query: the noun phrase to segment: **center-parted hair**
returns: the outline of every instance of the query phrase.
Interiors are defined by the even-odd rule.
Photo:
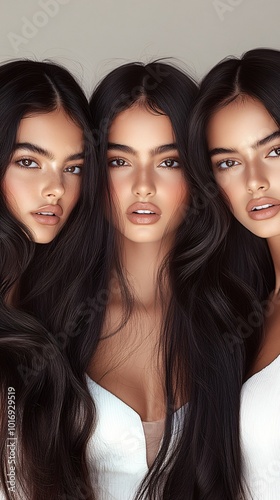
[[[46,247],[36,246],[35,259],[23,274],[20,303],[25,310],[38,315],[51,333],[68,359],[80,393],[79,404],[71,405],[72,411],[62,431],[71,436],[71,422],[83,422],[83,433],[77,444],[73,464],[81,464],[81,478],[86,478],[86,440],[91,435],[95,409],[86,385],[85,373],[100,341],[110,290],[110,281],[113,269],[117,271],[122,294],[126,321],[133,310],[133,302],[122,267],[119,244],[108,205],[112,207],[109,190],[107,156],[108,133],[111,123],[120,112],[134,105],[145,106],[153,112],[167,114],[172,124],[183,171],[190,190],[190,200],[186,216],[177,231],[174,245],[158,273],[158,289],[167,275],[171,289],[171,298],[163,309],[160,350],[165,370],[166,422],[164,439],[159,453],[137,494],[135,499],[192,500],[239,500],[242,496],[240,447],[239,442],[239,397],[246,370],[258,347],[261,330],[259,326],[252,329],[248,318],[253,309],[259,309],[253,303],[256,298],[240,278],[236,278],[231,269],[222,269],[227,232],[231,223],[230,214],[211,177],[199,177],[193,157],[203,146],[198,138],[188,141],[188,134],[197,130],[189,121],[197,92],[196,84],[182,71],[160,60],[149,64],[133,63],[117,68],[104,78],[94,91],[90,101],[91,115],[91,136],[98,151],[98,160],[94,178],[83,187],[82,201],[69,229],[66,225],[54,241]],[[188,403],[188,410],[182,425],[182,431],[168,459],[166,454],[171,439],[176,396]],[[94,498],[94,471],[91,471],[92,491],[88,488],[88,498]],[[46,265],[50,256],[55,256],[52,264]],[[64,408],[70,411],[70,402]]]
[[[225,465],[228,461],[228,478],[231,478],[231,487],[227,488],[224,494],[219,496],[206,496],[205,498],[224,498],[239,499],[237,487],[242,479],[242,463],[240,450],[238,429],[239,395],[240,389],[235,374],[238,366],[241,374],[240,382],[245,378],[260,348],[263,337],[263,328],[266,300],[274,287],[274,274],[272,261],[266,241],[254,235],[237,221],[230,211],[229,201],[216,184],[213,173],[207,140],[207,129],[210,119],[217,111],[241,96],[249,96],[261,102],[279,126],[280,122],[280,51],[268,49],[254,49],[244,54],[241,58],[229,57],[220,62],[203,78],[190,123],[188,144],[190,157],[189,174],[192,180],[193,189],[198,191],[209,211],[214,214],[214,220],[225,225],[225,233],[212,257],[207,270],[209,278],[204,284],[209,296],[213,294],[212,299],[212,318],[219,318],[226,329],[236,370],[229,359],[228,366],[224,371],[224,380],[216,389],[221,395],[228,382],[228,395],[224,394],[223,399],[231,410],[229,414],[224,411],[224,404],[221,399],[218,407],[221,411],[217,415],[217,425],[221,425],[224,430],[220,437],[225,456]],[[210,326],[209,334],[213,333],[213,342],[218,336],[220,327],[214,333]],[[238,319],[234,328],[234,313]],[[228,354],[224,350],[226,362]],[[220,366],[217,359],[216,370]],[[235,460],[230,460],[233,452]]]
[[[189,146],[192,159],[190,166],[193,183],[203,191],[203,195],[210,205],[211,199],[209,192],[219,191],[214,178],[207,143],[207,126],[214,113],[236,99],[248,96],[263,104],[278,126],[280,126],[280,51],[271,49],[260,48],[248,51],[240,58],[228,57],[215,66],[205,77],[201,82],[199,94],[192,118],[189,137]],[[274,286],[274,273],[272,267],[272,262],[266,241],[254,235],[239,223],[229,211],[230,205],[225,196],[217,195],[220,199],[220,218],[229,216],[230,224],[223,253],[224,263],[251,286],[252,286],[261,300],[266,299]]]
[[[246,370],[246,356],[248,348],[252,357],[258,346],[257,340],[252,336],[248,339],[244,338],[242,326],[246,328],[254,297],[249,291],[244,294],[243,300],[240,304],[240,293],[244,291],[241,280],[234,280],[230,271],[220,274],[220,257],[230,220],[227,210],[220,216],[223,204],[218,195],[218,188],[213,184],[196,182],[188,141],[190,117],[197,92],[195,84],[184,72],[162,61],[157,61],[146,65],[139,63],[127,64],[112,71],[96,88],[90,101],[92,115],[94,140],[99,152],[99,164],[104,173],[104,182],[108,185],[107,149],[109,128],[117,114],[134,105],[144,106],[154,112],[167,114],[173,127],[182,167],[190,192],[190,201],[186,216],[177,231],[174,245],[158,273],[158,288],[160,289],[161,279],[167,275],[171,286],[171,300],[165,306],[162,319],[160,350],[165,370],[166,410],[166,420],[165,433],[159,454],[136,495],[135,499],[194,500],[236,500],[241,498],[242,492],[239,435],[239,397]],[[117,269],[119,281],[122,285],[123,301],[129,315],[133,307],[123,274],[118,243],[114,236],[113,224],[109,216],[108,227],[110,242],[104,250],[104,264],[103,273],[107,272],[107,290],[112,266]],[[167,451],[171,440],[176,396],[182,401],[188,401],[188,410],[184,419],[181,433],[167,461]],[[91,327],[92,336],[98,339],[103,323],[104,316],[100,318],[100,324]],[[227,293],[231,286],[233,291],[228,298]],[[107,187],[106,200],[111,198]],[[198,141],[195,146],[197,150],[201,147]],[[93,353],[91,349],[88,360]]]

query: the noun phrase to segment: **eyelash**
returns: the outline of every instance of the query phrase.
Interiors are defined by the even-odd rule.
[[[166,158],[165,160],[161,161],[159,165],[157,166],[166,169],[175,169],[180,168],[180,163],[178,158]],[[130,163],[126,160],[122,158],[114,158],[108,160],[108,166],[113,168],[117,168],[126,167],[130,165]],[[166,162],[171,162],[179,164],[175,166],[166,166],[168,165],[163,166],[164,163],[168,163]],[[124,163],[121,165],[117,165],[113,163],[115,162],[119,162],[117,161],[122,162]]]
[[[77,173],[73,172],[69,172],[72,173],[74,175],[81,175],[82,173],[83,165],[73,165],[68,167],[67,167],[63,170],[66,171],[68,170],[66,169],[70,169],[72,168],[77,169],[77,168],[81,170]]]
[[[33,169],[38,168],[38,163],[30,158],[25,157],[20,159],[15,161],[15,162],[20,168]],[[25,162],[27,161],[31,163],[32,164],[33,162],[36,166],[37,167],[32,167],[30,166],[22,165],[21,162]]]
[[[240,164],[241,163],[236,160],[232,160],[228,158],[229,159],[225,159],[218,162],[216,164],[217,169],[222,171],[231,169],[232,168]],[[231,166],[222,167],[221,165],[227,162],[231,162],[235,164]]]
[[[170,169],[175,169],[180,168],[180,165],[179,158],[168,158],[164,160],[160,163],[159,167],[161,167],[163,163],[170,162],[176,163],[179,165],[173,166],[167,166],[167,165],[161,168]]]
[[[113,168],[119,168],[130,165],[125,159],[121,158],[113,158],[108,160],[108,165]],[[121,165],[112,164],[115,162],[123,162],[123,164]]]
[[[40,168],[39,167],[38,163],[34,160],[30,158],[26,157],[24,157],[18,160],[15,160],[15,162],[20,168],[29,169],[29,170],[34,169],[34,170],[38,168]],[[69,165],[69,166],[64,168],[64,172],[68,172],[73,174],[74,175],[81,175],[83,166],[82,164],[80,165]],[[33,163],[37,166],[32,166],[32,168],[29,164],[28,166],[21,164],[24,162],[30,162],[31,165]],[[69,169],[80,169],[78,173],[76,172],[69,172],[68,168]]]
[[[220,170],[228,170],[240,164],[241,163],[236,160],[233,160],[229,158],[228,159],[224,159],[216,163],[216,167]],[[280,146],[275,146],[277,147],[273,147],[266,156],[266,158],[280,158],[280,151]],[[232,162],[237,164],[235,165],[225,167],[223,167],[220,165],[227,162]],[[279,153],[279,154],[278,154],[271,156],[270,156],[272,152],[276,152],[278,149]]]
[[[267,157],[269,157],[269,156],[273,151],[277,151],[278,149],[279,153],[279,154],[277,154],[274,156],[275,158],[280,157],[280,150],[280,146],[275,146],[277,147],[273,147],[268,154]]]

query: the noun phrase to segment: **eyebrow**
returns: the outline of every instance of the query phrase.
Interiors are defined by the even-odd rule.
[[[27,150],[31,152],[39,154],[45,157],[50,160],[54,160],[54,155],[49,151],[35,144],[26,142],[22,142],[24,143],[16,143],[14,148],[14,152],[21,149]],[[79,159],[84,159],[84,152],[80,152],[69,156],[66,159],[66,161],[78,160]]]
[[[280,130],[277,130],[268,136],[258,141],[257,142],[253,147],[254,149],[258,147],[266,144],[272,140],[273,140],[280,137]]]
[[[259,140],[251,146],[254,150],[261,146],[265,145],[271,141],[275,139],[280,137],[280,130],[278,130],[262,139]],[[210,157],[215,156],[213,155],[225,154],[238,153],[238,151],[234,149],[226,148],[215,148],[209,151]]]
[[[159,146],[149,151],[150,155],[153,156],[164,153],[172,151],[179,149],[178,148],[176,143],[170,143],[172,144],[167,144]],[[137,155],[137,151],[129,146],[115,143],[109,143],[108,146],[108,151],[111,150],[115,150],[134,155],[135,156]]]

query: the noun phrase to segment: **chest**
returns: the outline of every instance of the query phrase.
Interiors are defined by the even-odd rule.
[[[246,482],[254,499],[269,500],[278,500],[280,488],[280,355],[267,366],[259,372],[254,375],[244,384],[241,397],[240,428],[241,444],[243,459],[243,469]]]
[[[160,321],[156,314],[135,314],[119,329],[119,321],[111,314],[105,324],[101,340],[89,366],[88,373],[90,377],[128,405],[139,414],[143,421],[153,421],[162,419],[165,414],[165,395],[162,357],[159,339],[160,335]]]
[[[267,305],[264,314],[264,340],[257,358],[252,368],[250,375],[253,375],[260,371],[270,364],[280,353],[280,302],[279,298],[267,301]]]

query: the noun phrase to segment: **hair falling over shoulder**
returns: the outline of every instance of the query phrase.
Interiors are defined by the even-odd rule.
[[[171,284],[172,296],[162,320],[160,352],[164,359],[166,396],[166,419],[165,434],[159,454],[136,495],[137,500],[151,499],[176,500],[239,500],[244,497],[242,486],[239,435],[239,405],[240,391],[247,369],[258,348],[262,330],[261,326],[253,327],[250,335],[246,335],[252,310],[260,312],[259,303],[253,302],[258,299],[246,283],[246,276],[235,277],[233,270],[227,269],[225,255],[226,237],[231,221],[226,205],[220,196],[211,176],[199,175],[192,164],[192,156],[201,148],[196,123],[190,125],[190,117],[197,92],[196,87],[192,80],[180,70],[160,60],[146,65],[140,63],[128,64],[114,70],[98,85],[92,96],[90,103],[92,113],[95,142],[99,150],[100,164],[106,177],[107,164],[106,159],[108,128],[118,113],[137,103],[155,112],[164,113],[170,118],[191,196],[186,218],[178,229],[175,244],[159,274],[159,290],[161,281],[167,272]],[[113,262],[121,275],[123,270],[118,260],[118,248],[114,242],[112,223],[108,216],[111,238],[104,253],[103,281],[100,272],[100,285],[95,281],[96,294],[104,285],[108,289],[109,270]],[[171,455],[166,455],[172,437],[174,402],[178,393],[182,400],[188,400],[188,409],[182,429]],[[103,319],[101,312],[100,320],[91,324],[87,336],[91,343],[89,357],[93,353],[99,337]],[[89,346],[85,333],[84,346]],[[187,141],[188,131],[193,139]],[[127,312],[131,305],[126,300]]]
[[[263,104],[278,125],[280,124],[280,51],[271,49],[260,48],[251,50],[243,54],[242,58],[230,57],[226,58],[216,65],[202,80],[198,97],[192,116],[189,137],[189,146],[192,159],[190,170],[194,185],[202,189],[204,197],[210,203],[214,193],[217,193],[220,200],[222,215],[229,218],[229,227],[221,251],[221,269],[225,268],[228,272],[232,272],[250,287],[254,289],[259,300],[264,301],[274,287],[274,272],[271,258],[266,241],[255,236],[241,225],[230,212],[228,200],[220,193],[213,174],[207,146],[206,133],[208,122],[215,112],[241,96],[249,96]],[[231,288],[227,291],[230,295]]]
[[[66,497],[69,491],[77,491],[77,498],[94,499],[94,478],[89,482],[86,448],[95,418],[94,406],[86,386],[85,373],[100,340],[108,299],[112,267],[117,271],[127,318],[133,305],[120,260],[118,243],[111,219],[112,204],[109,196],[107,166],[107,144],[108,128],[117,114],[138,102],[155,112],[164,113],[170,118],[190,192],[190,201],[186,218],[178,229],[174,246],[159,274],[159,290],[161,281],[167,274],[171,284],[172,294],[162,321],[160,352],[165,365],[166,412],[165,434],[159,454],[136,495],[136,500],[239,500],[243,498],[239,436],[239,402],[241,386],[250,363],[258,348],[263,328],[249,324],[250,312],[260,310],[257,298],[250,288],[252,274],[233,257],[233,263],[228,266],[227,233],[232,224],[230,214],[209,172],[208,158],[199,156],[201,164],[194,159],[206,147],[202,130],[203,124],[196,112],[190,126],[190,117],[197,92],[196,84],[182,71],[160,60],[146,65],[138,63],[125,65],[113,71],[98,85],[91,99],[92,125],[88,125],[86,116],[75,103],[79,92],[62,92],[64,109],[85,129],[86,157],[85,168],[92,167],[93,141],[98,150],[98,168],[88,168],[81,198],[68,222],[53,243],[33,248],[30,241],[22,243],[17,274],[5,277],[5,295],[10,283],[21,278],[17,302],[23,324],[27,314],[36,316],[52,335],[44,334],[45,330],[38,323],[37,332],[43,332],[32,339],[35,351],[40,350],[43,341],[59,352],[57,357],[51,356],[44,377],[30,378],[30,386],[22,392],[22,437],[31,440],[31,408],[37,412],[44,439],[38,435],[33,451],[41,454],[42,466],[32,482],[23,475],[23,486],[28,485],[31,500]],[[174,402],[178,393],[183,401],[188,397],[188,411],[171,456],[166,454],[172,437]],[[48,419],[44,419],[43,408],[56,408],[52,428],[46,430]],[[21,232],[6,213],[7,222],[5,231]],[[64,380],[58,388],[48,386],[48,392],[39,384],[55,384],[55,378]],[[30,471],[34,465],[30,448],[26,448]],[[261,299],[266,294],[261,279],[257,284]],[[28,351],[27,366],[33,368],[34,359]],[[59,353],[69,361],[59,364]],[[55,90],[61,88],[57,80],[52,79]],[[54,467],[51,484],[49,478],[51,463]],[[57,404],[60,395],[63,399],[60,408]],[[18,384],[19,389],[23,384],[17,374]],[[26,403],[32,400],[32,405],[28,411]],[[34,319],[30,320],[35,335]]]
[[[194,496],[194,498],[221,498],[236,499],[245,498],[242,479],[242,464],[239,437],[239,404],[241,385],[258,353],[263,337],[264,306],[269,294],[274,289],[274,274],[272,262],[266,241],[256,237],[241,225],[230,212],[227,201],[219,190],[214,178],[207,145],[206,131],[209,120],[216,111],[241,95],[248,95],[262,102],[279,125],[279,110],[280,52],[268,49],[255,49],[244,54],[241,58],[227,58],[212,69],[202,81],[190,123],[188,147],[190,158],[189,171],[194,189],[198,191],[203,200],[207,211],[213,214],[213,224],[226,221],[224,237],[217,244],[209,259],[201,269],[202,274],[196,278],[196,284],[187,283],[189,288],[197,287],[198,300],[193,299],[197,315],[196,342],[208,335],[208,349],[206,339],[200,347],[200,359],[204,366],[197,371],[197,375],[205,370],[205,378],[200,380],[201,388],[209,400],[201,416],[202,421],[210,419],[204,440],[208,438],[209,453],[221,458],[224,454],[224,460],[220,468],[224,473],[220,477],[212,471],[212,481],[216,477],[217,483],[210,483],[212,466],[203,460],[205,466],[201,469],[201,478],[208,476],[209,496]],[[194,418],[193,424],[197,430],[201,419]],[[189,301],[193,291],[185,289]],[[208,463],[215,464],[208,455]],[[269,80],[269,88],[265,83]],[[212,355],[211,368],[209,364]],[[200,320],[198,316],[200,307]],[[210,448],[211,441],[214,446]]]
[[[52,319],[56,312],[56,306],[60,307],[59,322],[61,332],[66,330],[64,319],[72,305],[69,298],[85,272],[85,265],[79,266],[85,255],[80,245],[86,230],[83,214],[94,191],[95,182],[93,168],[95,161],[90,132],[90,123],[87,100],[73,77],[63,68],[53,63],[19,60],[0,65],[0,208],[1,214],[0,237],[0,384],[1,416],[0,421],[1,491],[5,492],[5,498],[31,500],[52,500],[65,498],[94,499],[86,463],[86,444],[90,433],[94,415],[93,405],[81,383],[74,375],[55,330]],[[81,198],[63,229],[52,244],[38,245],[32,242],[30,232],[8,210],[2,188],[2,180],[14,149],[19,121],[26,115],[53,111],[61,106],[67,115],[84,131],[85,147],[85,182],[83,182]],[[13,294],[15,284],[17,294]]]

